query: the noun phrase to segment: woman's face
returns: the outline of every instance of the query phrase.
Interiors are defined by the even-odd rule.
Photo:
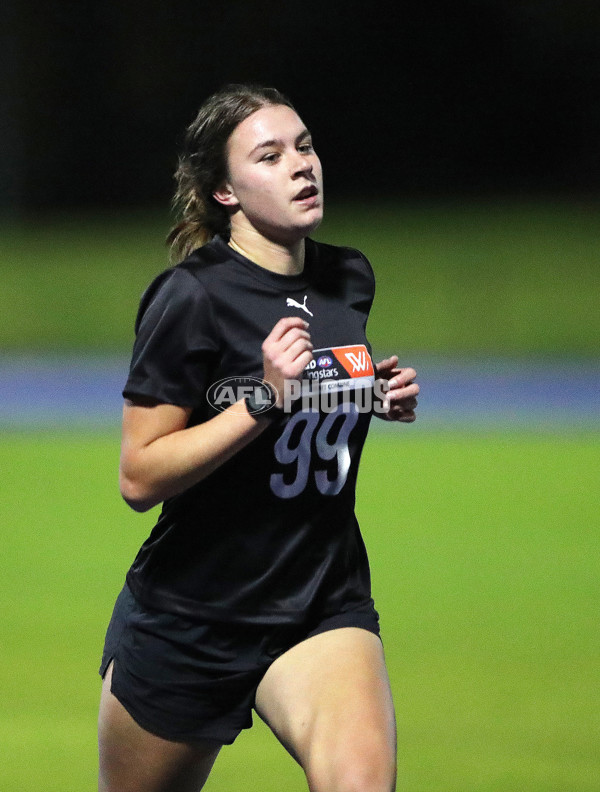
[[[323,215],[323,192],[321,163],[313,149],[310,134],[294,110],[284,105],[263,107],[241,122],[228,140],[228,181],[213,194],[216,199],[233,210],[231,220],[233,233],[236,227],[253,229],[269,240],[290,245],[310,234],[320,223]]]

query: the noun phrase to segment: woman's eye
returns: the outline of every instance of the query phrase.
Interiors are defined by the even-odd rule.
[[[277,152],[272,152],[263,156],[262,161],[270,163],[272,163],[276,162],[279,156]]]
[[[312,143],[304,143],[304,144],[299,145],[298,150],[302,153],[308,154],[313,152],[313,148]]]

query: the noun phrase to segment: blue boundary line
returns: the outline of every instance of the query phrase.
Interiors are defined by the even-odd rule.
[[[422,390],[415,427],[419,431],[460,427],[532,429],[600,429],[600,361],[576,361],[552,360],[518,361],[490,359],[448,361],[419,355],[412,356]],[[0,426],[7,429],[82,428],[119,428],[122,405],[121,391],[127,375],[128,360],[122,357],[79,356],[50,358],[33,356],[13,357],[0,357]],[[373,430],[382,432],[391,427],[387,422],[373,419]]]

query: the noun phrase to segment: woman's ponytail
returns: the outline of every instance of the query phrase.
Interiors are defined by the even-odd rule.
[[[173,200],[173,205],[179,215],[179,220],[170,231],[166,241],[170,249],[170,259],[172,264],[176,264],[187,256],[195,249],[209,242],[215,234],[228,232],[229,220],[226,210],[216,202],[211,195],[206,198],[199,193],[195,185],[195,180],[182,158],[175,175],[178,187]]]

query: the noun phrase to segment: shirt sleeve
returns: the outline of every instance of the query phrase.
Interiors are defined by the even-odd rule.
[[[136,334],[129,374],[123,393],[124,398],[134,399],[138,396],[154,398],[159,402],[189,407],[201,406],[207,385],[208,374],[218,351],[218,339],[209,296],[200,281],[186,270],[175,268],[163,273],[151,284],[142,297],[136,323]]]

